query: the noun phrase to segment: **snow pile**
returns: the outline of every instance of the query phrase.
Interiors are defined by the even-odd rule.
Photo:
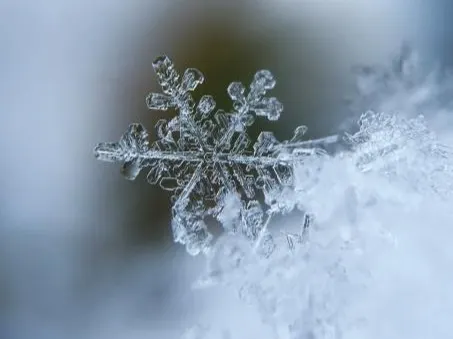
[[[296,174],[295,203],[302,205],[315,217],[305,241],[290,251],[283,241],[269,258],[258,257],[249,246],[232,236],[220,239],[209,266],[209,280],[222,283],[225,289],[235,292],[259,314],[261,324],[269,338],[293,339],[352,338],[448,338],[453,330],[449,315],[453,310],[453,265],[453,250],[450,245],[453,222],[452,198],[453,170],[453,151],[439,142],[422,117],[407,119],[393,115],[367,112],[359,120],[359,132],[345,137],[352,146],[352,150],[329,157],[318,157],[298,167]],[[199,337],[239,338],[243,332],[225,318],[220,332],[217,328],[206,329]],[[291,229],[293,224],[300,225],[300,220],[288,221],[283,229]]]

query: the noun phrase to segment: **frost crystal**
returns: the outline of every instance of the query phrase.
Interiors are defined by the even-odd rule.
[[[297,207],[290,199],[285,199],[288,189],[294,185],[293,169],[295,165],[302,163],[309,157],[323,155],[322,145],[337,141],[336,137],[304,141],[306,126],[298,126],[290,140],[279,142],[271,132],[262,132],[253,144],[247,133],[247,128],[252,125],[257,117],[264,117],[272,121],[278,120],[284,107],[276,98],[266,96],[267,92],[275,87],[276,82],[270,71],[262,70],[256,73],[248,89],[241,82],[232,82],[226,89],[234,105],[229,112],[215,108],[216,104],[212,96],[205,95],[196,103],[191,94],[204,80],[204,76],[198,69],[188,68],[181,77],[168,56],[161,56],[152,63],[163,93],[150,93],[146,99],[148,108],[154,110],[176,109],[178,115],[168,120],[159,120],[156,125],[157,140],[149,144],[147,130],[139,123],[131,124],[118,143],[101,143],[93,150],[97,159],[112,162],[123,162],[121,172],[127,179],[134,180],[142,169],[148,168],[147,181],[151,184],[156,184],[165,190],[172,191],[172,227],[174,240],[185,245],[189,253],[194,255],[209,250],[212,237],[204,221],[207,216],[214,216],[228,232],[235,233],[240,232],[255,243],[256,249],[268,256],[274,247],[272,237],[266,226],[274,214],[288,212]],[[264,195],[264,203],[259,200],[260,195]]]

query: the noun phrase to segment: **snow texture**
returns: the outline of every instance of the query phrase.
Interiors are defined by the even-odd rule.
[[[196,284],[197,289],[219,284],[237,292],[240,299],[249,304],[260,314],[262,323],[266,330],[266,339],[400,338],[410,332],[409,338],[448,338],[452,328],[443,314],[452,306],[453,296],[448,287],[453,281],[453,276],[447,266],[453,262],[453,252],[447,246],[440,249],[445,267],[442,281],[438,281],[446,300],[433,299],[424,301],[429,305],[424,312],[422,304],[411,310],[397,305],[401,301],[413,297],[418,285],[426,283],[429,278],[422,271],[434,269],[426,264],[437,264],[421,254],[409,259],[401,254],[407,246],[417,246],[410,238],[423,239],[421,246],[432,246],[443,241],[436,240],[431,228],[446,232],[451,225],[453,214],[448,205],[452,201],[453,163],[451,150],[438,142],[435,135],[429,131],[422,118],[406,119],[379,113],[366,112],[359,120],[360,130],[346,139],[352,144],[353,150],[296,167],[294,203],[304,205],[315,217],[301,246],[290,246],[290,252],[283,241],[278,242],[272,255],[265,259],[254,254],[247,244],[232,236],[226,236],[217,243],[209,259],[206,273]],[[399,313],[395,316],[398,321],[388,320],[389,306],[397,308]],[[203,338],[222,338],[216,334],[217,327],[213,326]],[[233,325],[231,338],[242,338],[241,332]],[[408,319],[417,319],[418,325],[404,323]],[[289,229],[295,223],[287,221],[285,227]],[[306,172],[306,165],[318,170]],[[397,278],[392,282],[387,279],[392,275]],[[375,293],[381,293],[383,299],[376,297]],[[430,291],[424,291],[423,296],[429,295]],[[379,306],[383,314],[376,313]],[[397,291],[396,296],[387,291]]]

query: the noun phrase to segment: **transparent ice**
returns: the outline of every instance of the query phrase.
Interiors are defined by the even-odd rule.
[[[150,93],[146,99],[148,108],[154,110],[175,109],[178,115],[168,120],[159,120],[156,125],[157,140],[150,144],[147,130],[140,123],[131,124],[118,143],[101,143],[93,150],[97,159],[123,163],[121,170],[126,179],[134,180],[142,169],[147,168],[147,179],[150,184],[156,184],[165,190],[172,191],[172,227],[174,240],[185,245],[188,252],[193,255],[208,251],[213,240],[204,221],[207,216],[214,216],[228,232],[241,233],[255,243],[256,250],[268,255],[273,251],[272,237],[267,228],[272,216],[278,213],[287,213],[297,207],[303,210],[303,206],[296,206],[287,196],[287,191],[294,186],[293,170],[296,165],[304,162],[309,157],[325,155],[322,146],[337,141],[337,137],[333,136],[317,140],[303,140],[307,129],[304,125],[297,127],[292,138],[282,142],[278,141],[271,132],[262,132],[254,143],[247,134],[247,128],[253,124],[256,118],[262,117],[272,121],[278,120],[284,106],[274,97],[266,96],[267,92],[275,87],[276,82],[272,74],[266,70],[257,71],[248,89],[241,82],[232,82],[228,87],[227,91],[233,103],[232,108],[227,111],[217,109],[213,96],[205,95],[196,103],[191,94],[204,80],[203,74],[197,69],[189,68],[180,76],[168,56],[161,56],[152,63],[163,93]],[[264,204],[259,199],[260,193],[264,196]]]

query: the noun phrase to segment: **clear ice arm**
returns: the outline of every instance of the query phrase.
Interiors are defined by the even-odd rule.
[[[341,139],[338,135],[331,135],[331,136],[303,141],[289,143],[283,144],[279,144],[274,147],[275,149],[294,148],[310,148],[319,146],[323,146],[336,143]]]

